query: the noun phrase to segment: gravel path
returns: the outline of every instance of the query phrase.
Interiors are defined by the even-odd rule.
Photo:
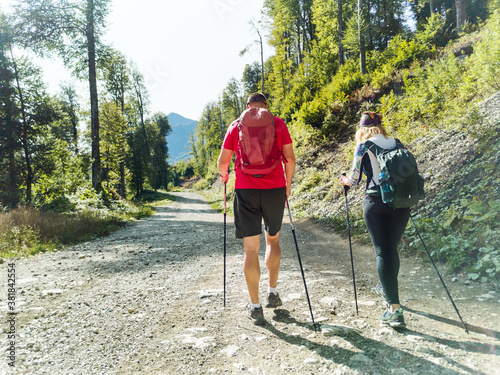
[[[222,214],[214,212],[199,194],[186,193],[169,193],[177,199],[174,203],[157,208],[154,216],[134,223],[108,237],[63,250],[15,262],[17,315],[7,315],[7,262],[0,266],[1,345],[0,374],[248,374],[496,374],[500,365],[500,298],[499,293],[462,280],[458,277],[444,279],[470,331],[466,334],[434,271],[428,263],[412,258],[402,259],[401,292],[408,328],[399,332],[380,325],[378,319],[383,312],[383,305],[373,292],[377,279],[372,250],[368,247],[354,244],[359,316],[355,314],[348,241],[309,221],[296,221],[296,233],[315,319],[322,327],[317,333],[313,329],[290,226],[286,223],[282,232],[283,259],[278,287],[284,303],[281,309],[264,311],[269,324],[262,327],[253,326],[244,313],[248,298],[242,270],[242,243],[234,238],[233,218],[228,216],[227,294],[226,307],[223,306]],[[15,329],[15,369],[8,367],[9,343],[7,337]],[[267,276],[263,267],[261,295],[264,299]]]

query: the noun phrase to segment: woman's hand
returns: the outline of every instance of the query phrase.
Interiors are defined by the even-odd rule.
[[[340,179],[340,184],[344,186],[351,186],[347,177],[343,175],[342,175]]]

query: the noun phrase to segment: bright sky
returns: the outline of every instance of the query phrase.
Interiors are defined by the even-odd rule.
[[[145,77],[149,92],[152,112],[161,111],[166,114],[173,112],[198,121],[206,104],[217,99],[231,78],[241,79],[245,65],[260,60],[260,49],[256,43],[243,57],[238,56],[240,51],[257,40],[257,36],[248,23],[250,19],[261,20],[261,7],[265,0],[184,0],[178,1],[152,0],[113,0],[111,13],[108,19],[109,25],[104,40],[137,64],[139,69]],[[69,75],[59,61],[46,61],[41,64],[51,93],[57,92],[61,80],[69,80]],[[0,0],[0,9],[8,12],[11,0]],[[266,60],[272,52],[271,47],[267,46],[264,51]],[[89,93],[83,92],[81,98],[87,98]],[[80,85],[84,89],[88,86]]]

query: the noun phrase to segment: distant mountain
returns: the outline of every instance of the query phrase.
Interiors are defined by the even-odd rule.
[[[190,136],[194,131],[198,123],[198,122],[184,117],[175,113],[171,113],[167,116],[172,129],[171,134],[167,136],[167,141],[170,157],[168,162],[173,163],[189,157],[189,140]]]

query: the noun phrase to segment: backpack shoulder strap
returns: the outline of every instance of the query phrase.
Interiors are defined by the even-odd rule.
[[[369,140],[365,140],[360,144],[364,144],[366,148],[370,150],[377,158],[379,154],[385,150],[373,142]]]
[[[362,174],[363,173],[363,169],[366,170],[367,181],[366,186],[367,190],[371,181],[374,185],[377,186],[373,177],[373,169],[370,162],[368,161],[365,167],[365,158],[368,156],[365,151],[360,164],[361,164],[360,174],[361,173]],[[373,143],[372,141],[366,140],[360,143],[365,146],[367,150],[370,150],[373,146],[373,150],[371,150],[374,154],[376,158],[377,156],[378,146]]]
[[[395,138],[396,144],[396,148],[406,148],[406,147],[399,139]]]

